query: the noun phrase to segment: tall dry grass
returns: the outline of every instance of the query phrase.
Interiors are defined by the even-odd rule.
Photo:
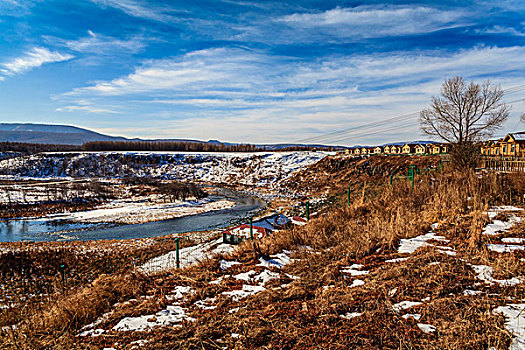
[[[369,183],[356,191],[353,195],[350,207],[346,203],[346,195],[335,206],[328,209],[312,219],[307,226],[289,229],[259,243],[258,249],[264,256],[287,249],[308,246],[318,251],[325,251],[329,260],[336,255],[356,259],[361,259],[380,249],[387,252],[394,252],[400,239],[413,237],[428,232],[432,223],[445,221],[454,226],[453,232],[458,239],[465,240],[472,249],[480,249],[482,240],[481,233],[483,227],[488,221],[484,213],[490,206],[512,204],[522,200],[525,189],[525,174],[501,174],[489,173],[481,175],[473,172],[457,173],[446,172],[425,176],[416,176],[414,189],[408,181],[398,180],[390,186],[388,180]],[[253,249],[252,244],[248,242],[238,254],[238,258]]]

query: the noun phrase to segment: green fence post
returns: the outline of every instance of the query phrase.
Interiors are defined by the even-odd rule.
[[[306,204],[306,213],[307,221],[309,221],[310,214],[309,201],[307,201]]]
[[[348,185],[347,191],[347,195],[348,207],[350,207],[350,185]]]
[[[411,188],[415,187],[414,186],[415,166],[416,167],[415,165],[409,165],[408,168],[408,177],[411,182]]]
[[[61,275],[63,284],[65,287],[66,281],[66,274],[65,270],[66,270],[65,264],[61,264],[63,265],[60,265]]]
[[[180,247],[180,242],[179,238],[177,238],[175,239],[176,251],[176,267],[179,268],[180,268],[180,251],[179,253]]]
[[[254,240],[253,231],[253,217],[250,217],[250,237],[252,241]]]

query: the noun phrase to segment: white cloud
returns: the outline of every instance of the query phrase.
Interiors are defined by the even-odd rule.
[[[17,16],[23,16],[28,14],[30,9],[37,2],[43,1],[41,0],[2,0],[0,3],[0,15]]]
[[[229,90],[246,91],[256,85],[264,85],[265,78],[261,75],[261,66],[265,65],[266,56],[238,49],[212,49],[193,52],[187,54],[180,58],[174,59],[151,60],[136,68],[133,74],[110,81],[98,83],[92,86],[76,89],[71,94],[78,94],[91,93],[103,95],[121,95],[143,93],[158,91],[190,91],[215,90],[221,91],[225,89]],[[257,80],[252,79],[257,75]],[[251,72],[252,68],[257,70]]]
[[[65,61],[72,59],[74,56],[51,51],[46,48],[36,47],[24,54],[24,55],[7,62],[0,65],[0,73],[5,76],[10,76],[23,73],[46,64]]]
[[[465,17],[462,10],[446,11],[428,7],[420,7],[397,6],[381,7],[360,6],[353,8],[337,8],[319,13],[297,13],[283,17],[279,21],[287,24],[299,30],[304,28],[314,38],[324,34],[338,37],[351,38],[368,38],[388,36],[410,35],[431,32],[459,25],[458,20]]]
[[[118,114],[121,112],[114,111],[109,109],[99,108],[91,106],[77,106],[73,105],[71,106],[67,106],[61,107],[56,109],[57,112],[83,112],[92,113],[111,114]]]
[[[120,53],[136,53],[142,51],[146,45],[145,43],[146,39],[142,36],[134,36],[124,40],[95,33],[88,29],[88,36],[83,37],[76,40],[65,40],[53,37],[46,37],[47,42],[65,46],[71,50],[84,53],[95,53],[99,55],[112,55]]]
[[[259,51],[226,48],[192,52],[177,58],[146,61],[129,74],[113,80],[99,82],[59,96],[59,101],[66,102],[70,99],[94,100],[122,106],[118,110],[142,111],[148,120],[162,120],[173,137],[192,137],[221,139],[228,141],[263,142],[279,142],[302,138],[418,111],[427,106],[431,96],[438,94],[443,79],[457,74],[478,81],[490,78],[506,87],[525,84],[523,61],[525,47],[480,47],[453,53],[438,51],[326,57],[313,62],[308,62],[282,57],[269,56]],[[411,127],[401,124],[394,124],[398,129],[390,135],[393,139],[385,141],[384,134],[357,135],[347,143],[369,143],[417,138],[419,134],[416,117]],[[158,125],[158,132],[163,133],[163,126]]]
[[[505,27],[497,25],[490,28],[483,29],[479,30],[480,29],[476,30],[477,33],[484,34],[507,34],[517,36],[525,36],[525,32],[520,31],[515,28],[511,27]]]
[[[100,114],[119,114],[121,113],[112,109],[99,107],[95,106],[93,102],[86,100],[76,100],[71,102],[75,104],[57,108],[56,109],[57,112],[80,112]]]
[[[169,13],[176,12],[184,12],[182,11],[177,11],[172,8],[162,8],[138,1],[132,0],[90,0],[94,3],[100,6],[116,8],[130,16],[148,19],[151,20],[163,22],[171,22],[176,19]]]

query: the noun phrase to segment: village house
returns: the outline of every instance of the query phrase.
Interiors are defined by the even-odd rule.
[[[426,145],[421,144],[417,144],[414,148],[415,150],[415,154],[421,155],[426,153]]]
[[[391,147],[388,145],[383,148],[383,153],[385,154],[389,154],[391,153],[391,149],[390,151]]]
[[[483,155],[498,156],[525,156],[525,132],[508,133],[503,139],[494,140],[490,140],[483,143],[481,147],[481,152]]]
[[[393,154],[400,154],[402,148],[396,145],[391,145],[390,148],[390,153]]]
[[[514,156],[523,155],[525,152],[525,132],[519,132],[517,133],[510,133],[506,135],[504,139],[500,143],[500,154],[504,156]]]
[[[414,153],[415,145],[413,144],[405,144],[402,148],[402,154],[412,154]]]
[[[429,144],[431,145],[427,145],[427,153],[430,154],[434,155],[439,154],[447,154],[449,150],[449,148],[448,144]]]
[[[364,155],[368,154],[368,149],[366,147],[362,147],[361,150],[361,154]]]
[[[374,154],[381,154],[382,152],[382,148],[378,146],[374,148]]]

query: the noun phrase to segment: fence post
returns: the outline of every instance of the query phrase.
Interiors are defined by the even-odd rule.
[[[390,175],[390,187],[392,187],[393,181],[393,176],[395,175],[391,174]]]
[[[66,268],[65,264],[61,264],[63,265],[60,265],[61,276],[62,278],[63,286],[65,286],[66,282]]]
[[[415,165],[409,165],[408,168],[408,177],[411,182],[411,187],[413,190],[414,185]]]
[[[308,222],[309,220],[310,214],[309,201],[307,201],[306,204],[306,216]]]
[[[180,239],[178,238],[175,239],[176,251],[176,267],[179,268],[180,268],[180,251],[179,253],[180,247]]]
[[[250,237],[252,241],[254,240],[253,231],[253,217],[250,217]]]
[[[350,207],[350,185],[348,185],[347,191],[347,195],[348,207]]]

